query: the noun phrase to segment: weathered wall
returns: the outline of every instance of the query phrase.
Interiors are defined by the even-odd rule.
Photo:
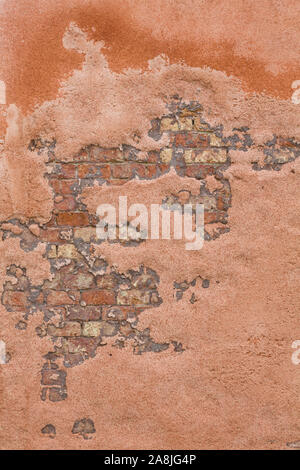
[[[0,262],[1,292],[0,340],[5,342],[6,364],[0,364],[0,448],[10,448],[177,448],[287,448],[299,445],[299,367],[291,359],[293,342],[299,338],[299,220],[296,215],[299,209],[300,102],[296,82],[300,77],[298,36],[300,7],[296,0],[108,1],[9,0],[1,2],[2,60],[0,79],[5,83],[1,100]],[[95,236],[98,204],[116,202],[121,194],[131,203],[204,204],[205,242],[201,251],[187,251],[183,240],[149,240],[100,243]]]

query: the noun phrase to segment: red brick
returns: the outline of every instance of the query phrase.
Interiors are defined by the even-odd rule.
[[[42,379],[41,381],[42,385],[50,385],[65,386],[66,379],[66,375],[65,371],[54,369],[50,370],[42,370]]]
[[[73,196],[68,196],[61,201],[62,202],[56,203],[55,202],[55,207],[60,210],[73,210],[76,208],[76,204],[77,204]]]
[[[181,146],[185,147],[194,148],[205,147],[209,145],[209,136],[204,134],[184,133],[179,133],[174,136],[175,145],[177,146]]]
[[[60,194],[61,190],[61,180],[56,178],[53,178],[53,177],[49,179],[49,182],[52,187],[54,192],[58,194]]]
[[[91,164],[85,163],[87,164],[80,164],[78,167],[78,178],[96,177],[96,176],[100,177],[104,179],[109,179],[110,175],[110,166],[108,165],[102,165],[98,166]]]
[[[185,171],[185,175],[189,177],[196,177],[204,179],[205,177],[209,175],[213,175],[217,169],[213,166],[207,165],[203,165],[195,163],[196,164],[188,164],[186,167]]]
[[[219,195],[217,198],[217,209],[222,211],[223,209],[224,211],[224,199],[222,195]]]
[[[216,223],[218,220],[218,214],[214,212],[205,212],[204,215],[204,223],[207,224],[212,223]]]
[[[133,168],[131,164],[122,164],[118,165],[112,165],[112,175],[114,178],[118,178],[122,179],[124,178],[128,179],[132,177],[133,172]]]
[[[82,293],[82,300],[88,304],[89,305],[113,305],[115,302],[115,296],[114,292],[107,290],[89,290]]]
[[[158,162],[160,157],[160,153],[156,151],[149,151],[146,156],[144,153],[142,153],[137,155],[136,160],[137,162],[149,163],[156,163]]]
[[[64,291],[58,291],[52,290],[54,291],[50,291],[47,297],[47,304],[50,305],[56,306],[63,305],[70,305],[75,304],[77,303],[79,298],[79,294],[77,295],[75,299],[71,299],[68,294]]]
[[[61,171],[60,176],[63,178],[75,178],[76,176],[76,172],[77,166],[76,164],[68,163],[64,163],[66,164],[61,164]]]
[[[73,189],[72,188],[76,182],[78,180],[72,179],[68,180],[61,180],[60,183],[60,190],[59,194],[66,195],[68,195],[73,193]]]
[[[89,223],[88,214],[84,212],[63,212],[58,214],[57,219],[57,224],[63,226],[84,226],[89,225]]]
[[[160,171],[161,172],[163,173],[168,172],[170,168],[170,164],[166,163],[162,163],[158,165],[158,167]]]
[[[134,169],[137,176],[138,176],[141,178],[152,178],[156,175],[157,169],[156,165],[153,164],[147,165],[140,163],[135,163],[133,166]]]

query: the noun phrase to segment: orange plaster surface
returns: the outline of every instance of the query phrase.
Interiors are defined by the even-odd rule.
[[[150,329],[155,341],[181,341],[186,349],[180,355],[171,350],[134,356],[131,349],[100,348],[94,358],[68,370],[68,398],[58,403],[40,401],[40,370],[51,343],[49,337],[40,339],[34,330],[43,316],[39,311],[29,319],[27,330],[15,329],[18,314],[0,306],[0,340],[4,340],[11,359],[7,364],[0,364],[0,449],[287,449],[287,443],[300,441],[299,402],[300,366],[292,362],[292,343],[300,338],[299,307],[299,159],[283,165],[280,171],[254,171],[252,163],[262,158],[259,146],[275,134],[300,140],[300,105],[292,102],[292,82],[300,78],[299,32],[300,6],[298,0],[150,1],[5,0],[0,6],[2,35],[0,79],[6,83],[6,105],[1,130],[4,141],[0,150],[0,222],[15,218],[25,222],[43,224],[50,219],[53,203],[52,192],[45,177],[47,157],[28,150],[30,141],[38,137],[57,141],[57,154],[68,161],[84,146],[94,144],[110,147],[133,145],[143,151],[162,148],[168,144],[167,136],[156,142],[148,136],[152,119],[167,114],[166,106],[171,96],[178,94],[187,102],[196,101],[203,105],[205,118],[213,125],[223,124],[225,136],[235,127],[248,126],[257,147],[249,152],[231,151],[231,165],[224,174],[231,184],[232,202],[228,212],[230,231],[195,252],[186,251],[181,241],[149,240],[137,247],[104,244],[96,247],[98,254],[122,272],[144,265],[156,271],[160,278],[159,291],[163,304],[140,314],[140,326]],[[197,189],[199,182],[190,178],[180,178],[172,173],[150,181],[131,181],[120,187],[88,187],[84,194],[89,213],[94,213],[99,200],[105,196],[110,200],[121,194],[138,203],[155,203],[172,189]],[[0,289],[7,280],[6,267],[12,263],[26,267],[30,278],[36,284],[52,276],[42,243],[29,253],[22,249],[17,238],[0,241]],[[196,301],[192,305],[185,295],[180,303],[173,299],[173,282],[193,281],[198,276],[210,280],[210,288],[204,289],[197,284],[192,288]],[[74,421],[84,417],[94,420],[96,432],[87,440],[71,432]],[[56,425],[55,439],[41,434],[41,429],[49,423]],[[207,183],[213,192],[219,183],[210,176]]]

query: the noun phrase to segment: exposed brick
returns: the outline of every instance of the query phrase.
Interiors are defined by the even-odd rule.
[[[60,229],[52,228],[48,228],[47,230],[43,230],[40,232],[40,236],[41,240],[49,242],[57,242],[61,241],[60,238]]]
[[[90,288],[94,286],[94,276],[91,274],[86,272],[82,273],[80,271],[79,273],[75,273],[65,274],[64,277],[64,281],[65,285],[71,288],[77,289],[79,290],[86,289]]]
[[[195,116],[195,117],[193,120],[193,125],[194,129],[198,131],[202,131],[204,132],[210,130],[210,128],[208,124],[202,121],[202,120],[201,116]]]
[[[57,256],[60,257],[72,259],[77,259],[81,257],[76,248],[75,245],[71,244],[66,244],[58,246],[58,249]]]
[[[76,176],[77,164],[67,163],[65,164],[61,164],[60,166],[61,170],[59,176],[62,178],[75,178]]]
[[[167,131],[178,131],[179,129],[179,125],[175,118],[173,118],[165,117],[161,119],[161,123],[160,128],[162,132]]]
[[[111,170],[109,165],[96,165],[85,163],[87,164],[80,164],[78,167],[78,177],[81,178],[93,177],[97,177],[105,179],[109,179]]]
[[[209,144],[209,135],[204,134],[192,133],[180,133],[175,135],[174,142],[176,146],[180,146],[192,148],[196,148],[207,147]]]
[[[189,116],[189,117],[184,116],[180,116],[178,119],[179,127],[180,131],[192,131],[194,128],[194,121],[193,117]]]
[[[171,161],[172,157],[173,150],[170,148],[165,148],[161,150],[160,154],[160,158],[163,163],[169,163]]]
[[[135,163],[133,166],[134,171],[136,175],[140,178],[152,178],[156,175],[157,171],[156,165],[151,164],[146,165],[141,163]]]
[[[114,321],[120,321],[127,320],[128,317],[130,313],[137,313],[137,309],[132,307],[133,306],[123,306],[117,305],[119,306],[103,307],[102,310],[102,316],[103,320]]]
[[[55,202],[55,207],[60,210],[73,210],[75,209],[77,204],[75,199],[73,199],[75,198],[70,196],[65,198],[60,202],[56,203]]]
[[[73,337],[71,338],[64,338],[63,341],[63,348],[66,353],[76,354],[80,353],[81,354],[88,354],[89,356],[93,355],[94,352],[99,344],[99,340],[94,337]]]
[[[106,149],[100,148],[96,146],[92,146],[90,150],[90,159],[91,161],[102,162],[121,162],[125,160],[125,156],[124,154],[121,150],[117,149]]]
[[[49,400],[53,402],[56,402],[64,400],[67,398],[67,394],[65,390],[57,387],[52,387],[48,389],[48,392]]]
[[[75,239],[78,238],[82,239],[83,241],[88,242],[92,239],[96,239],[96,228],[94,227],[85,227],[81,228],[75,229],[74,234]]]
[[[210,137],[210,145],[214,147],[220,147],[224,145],[221,138],[215,135],[216,134],[211,134]]]
[[[204,151],[198,150],[186,150],[184,153],[184,159],[186,163],[225,163],[227,160],[227,154],[226,149],[218,148],[213,148],[215,149],[203,150]]]
[[[215,167],[207,165],[195,164],[188,164],[185,170],[185,175],[189,177],[192,177],[202,179],[209,175],[213,175],[215,173],[216,169]]]
[[[23,292],[19,291],[11,291],[9,290],[3,293],[3,304],[7,305],[23,307],[26,307],[29,303],[27,300],[28,293]]]
[[[82,293],[82,300],[88,305],[113,305],[115,302],[115,293],[109,290],[97,290],[95,289],[93,290],[86,291]]]
[[[57,215],[57,224],[61,226],[84,226],[89,225],[88,213],[84,212],[62,212]]]
[[[50,291],[47,297],[47,301],[48,305],[58,306],[61,305],[70,305],[75,304],[78,302],[78,298],[72,298],[64,291],[60,291],[52,290],[54,291]]]
[[[54,385],[61,386],[65,386],[66,379],[66,375],[65,371],[59,370],[53,370],[49,369],[51,370],[42,370],[42,379],[41,383],[44,385],[50,385],[48,386]]]
[[[69,321],[64,324],[64,326],[60,327],[56,327],[56,326],[52,324],[48,325],[47,331],[50,336],[63,337],[80,336],[81,334],[81,325],[79,322],[73,321]]]
[[[18,274],[12,270],[16,282],[4,285],[3,301],[9,310],[30,314],[37,305],[44,313],[44,322],[36,329],[39,336],[50,336],[54,343],[53,348],[46,356],[47,366],[42,374],[42,400],[61,401],[67,397],[65,375],[54,362],[58,361],[66,367],[72,367],[95,355],[97,348],[104,345],[103,337],[120,334],[112,345],[122,347],[132,340],[134,352],[159,351],[169,346],[155,343],[149,333],[138,329],[138,317],[140,313],[161,303],[157,290],[159,278],[150,270],[141,266],[139,272],[131,271],[122,274],[115,271],[102,260],[94,258],[93,241],[97,242],[96,231],[97,217],[89,213],[80,199],[82,190],[87,186],[91,187],[97,179],[107,180],[108,184],[120,186],[136,175],[140,178],[154,178],[169,171],[172,159],[178,174],[203,180],[203,191],[197,195],[188,191],[182,191],[169,197],[183,203],[203,203],[205,207],[204,223],[222,222],[226,231],[227,213],[231,198],[230,185],[222,178],[223,188],[215,190],[212,196],[207,190],[205,179],[207,175],[215,175],[220,179],[227,162],[227,146],[231,148],[245,147],[247,138],[239,132],[223,141],[208,124],[201,120],[202,107],[196,104],[183,107],[183,103],[176,100],[168,106],[172,115],[153,121],[149,136],[159,141],[163,132],[168,132],[169,146],[159,150],[143,151],[128,145],[118,148],[105,149],[95,145],[87,146],[72,158],[52,156],[47,177],[54,193],[55,206],[51,219],[34,238],[27,229],[19,228],[23,243],[28,246],[39,239],[47,242],[46,255],[50,261],[53,278],[45,280],[42,285],[33,286],[21,268]],[[263,163],[270,166],[293,159],[297,145],[275,139],[268,147],[268,154]]]
[[[120,305],[141,305],[150,304],[150,293],[148,292],[141,291],[137,289],[130,289],[126,290],[121,290],[118,292],[117,299],[117,303]]]
[[[60,194],[61,192],[61,180],[53,177],[50,180],[51,186],[54,192]]]
[[[112,165],[112,175],[114,178],[123,179],[127,179],[132,177],[133,173],[133,166],[129,163],[125,164],[117,165]]]
[[[97,288],[98,287],[101,289],[114,289],[116,286],[116,280],[114,276],[110,275],[104,275],[102,276],[97,276],[97,281],[96,279],[97,284]]]
[[[144,161],[146,163],[157,163],[159,160],[159,152],[155,151],[149,151],[147,154],[146,160],[143,159],[143,160],[138,156],[137,159],[137,161]]]
[[[60,183],[60,189],[59,193],[63,195],[68,195],[73,194],[74,190],[74,186],[78,180],[72,179],[69,180],[61,180]]]
[[[88,337],[107,336],[112,336],[116,334],[117,332],[117,325],[104,321],[89,321],[91,322],[86,322],[83,324],[82,335]]]
[[[205,224],[214,223],[218,221],[218,215],[214,212],[205,212],[204,215],[204,222]]]
[[[75,320],[83,321],[96,320],[100,320],[101,318],[102,313],[101,311],[101,307],[97,306],[90,306],[82,307],[78,305],[74,306],[70,306],[66,308],[66,318],[68,321]]]
[[[50,245],[48,248],[47,257],[50,259],[56,258],[57,256],[57,246],[55,245]]]

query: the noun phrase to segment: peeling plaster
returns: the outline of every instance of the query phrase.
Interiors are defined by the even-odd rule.
[[[56,141],[57,155],[67,161],[83,147],[94,143],[110,148],[127,144],[145,151],[166,146],[169,139],[165,136],[156,141],[148,135],[152,120],[168,114],[169,99],[177,93],[185,101],[199,101],[203,106],[206,120],[213,126],[222,125],[224,137],[231,135],[234,128],[247,127],[256,146],[249,151],[231,150],[231,165],[224,174],[231,186],[232,204],[229,213],[230,231],[193,254],[185,250],[180,241],[148,240],[136,247],[113,246],[107,243],[94,246],[95,252],[123,272],[143,264],[155,270],[160,278],[159,293],[163,300],[160,306],[142,313],[141,326],[150,327],[156,341],[175,340],[183,343],[187,349],[180,355],[168,350],[156,355],[152,353],[136,358],[127,350],[108,349],[68,373],[68,397],[61,409],[39,401],[39,389],[36,378],[50,345],[49,338],[36,338],[35,329],[41,320],[41,312],[32,318],[26,330],[15,330],[15,319],[1,306],[1,334],[12,355],[11,363],[0,371],[1,443],[6,448],[123,448],[274,448],[297,447],[299,440],[299,417],[295,411],[299,406],[298,379],[295,366],[290,359],[290,347],[299,328],[298,270],[295,259],[299,254],[299,224],[297,220],[299,193],[299,159],[283,164],[281,171],[255,170],[252,162],[262,163],[264,155],[260,146],[276,135],[300,140],[298,107],[289,100],[245,90],[240,80],[221,71],[170,62],[166,55],[146,60],[146,69],[113,70],[105,54],[106,42],[93,40],[76,25],[72,23],[62,39],[66,50],[81,53],[82,65],[61,82],[57,95],[26,114],[20,105],[12,103],[8,109],[6,140],[1,156],[1,219],[15,226],[15,220],[41,226],[50,219],[53,203],[51,191],[44,177],[48,155],[27,149],[32,140]],[[85,202],[91,214],[103,196],[113,200],[120,192],[135,202],[160,201],[171,190],[188,189],[192,191],[199,189],[199,182],[192,178],[181,178],[171,173],[149,181],[132,180],[121,187],[97,186],[84,190]],[[40,242],[33,251],[25,252],[15,237],[1,241],[1,285],[7,280],[6,267],[11,264],[26,266],[30,280],[38,284],[51,277],[49,263],[44,257],[45,247]],[[74,443],[73,425],[88,413],[93,425],[93,439]],[[273,74],[296,58],[291,46],[285,65],[274,58],[268,65]],[[55,439],[44,441],[40,430],[52,422],[57,432]],[[236,53],[252,57],[251,48],[244,36],[236,47]],[[268,32],[256,54],[261,61],[268,55]],[[180,300],[174,296],[174,282],[190,285]],[[217,188],[218,182],[210,178],[208,182],[210,190]],[[270,2],[261,2],[261,18]],[[161,35],[159,23],[152,34]],[[208,288],[195,278],[209,281]],[[278,10],[283,14],[281,2],[276,2]],[[143,17],[143,6],[136,15]],[[251,11],[247,1],[246,16]],[[289,15],[284,24],[290,25]]]

